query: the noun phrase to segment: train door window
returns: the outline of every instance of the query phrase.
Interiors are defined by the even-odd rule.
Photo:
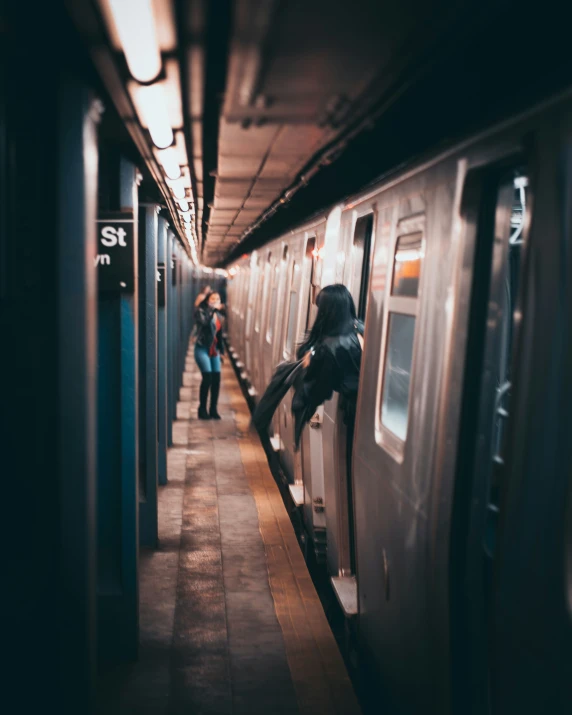
[[[267,343],[271,343],[273,339],[273,333],[276,316],[279,282],[279,272],[280,268],[278,263],[274,269],[274,274],[272,278],[272,292],[266,338]]]
[[[395,246],[389,297],[387,298],[384,343],[384,357],[377,430],[382,442],[394,456],[401,460],[408,429],[410,394],[416,318],[418,306],[419,284],[422,260],[424,252],[423,230],[414,230],[402,234],[399,229]],[[425,217],[416,217],[412,219],[406,219],[399,228],[422,228]]]
[[[294,260],[292,263],[290,278],[290,292],[288,308],[288,314],[286,340],[284,351],[286,359],[292,356],[297,321],[298,291],[296,283],[296,274],[300,269],[299,265]]]
[[[304,277],[303,285],[308,287],[307,307],[305,321],[305,331],[309,330],[313,324],[314,316],[314,308],[317,295],[315,283],[316,277],[316,265],[318,253],[316,247],[316,238],[312,237],[308,239],[306,247],[306,261],[309,269]]]
[[[245,307],[247,302],[249,289],[250,269],[246,268],[243,275],[243,281],[241,287],[240,315],[242,321],[244,320],[245,314]]]
[[[246,334],[247,338],[250,337],[251,331],[252,329],[253,317],[257,302],[259,290],[259,258],[257,257],[254,265],[251,270],[251,276],[248,294],[246,330]]]
[[[373,224],[373,214],[370,213],[357,219],[354,231],[352,250],[352,267],[351,288],[356,307],[358,318],[363,321],[366,314],[367,300],[369,277],[371,243]]]
[[[268,293],[272,267],[271,262],[271,252],[269,252],[264,268],[264,275],[261,289],[259,292],[255,318],[255,332],[260,333],[261,326],[264,326],[266,321],[266,313],[268,302]]]
[[[274,270],[274,274],[272,282],[272,295],[270,311],[266,337],[267,343],[271,344],[274,336],[274,329],[276,321],[276,316],[280,283],[280,271],[286,264],[288,253],[288,246],[286,245],[283,249],[282,258],[281,262],[277,262]]]

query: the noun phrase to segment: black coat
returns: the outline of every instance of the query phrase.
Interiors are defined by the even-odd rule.
[[[252,417],[252,422],[257,429],[262,432],[266,431],[270,425],[273,416],[278,406],[290,388],[295,384],[297,376],[304,372],[302,365],[302,359],[294,362],[283,362],[279,364],[264,393],[254,411]]]
[[[340,405],[343,411],[345,424],[354,424],[362,349],[356,332],[346,335],[323,339],[315,349],[308,368],[295,387],[295,393],[292,404],[292,411],[295,418],[295,448],[298,449],[302,431],[307,422],[311,419],[317,408],[332,397],[334,390],[341,395]]]
[[[262,432],[269,427],[273,415],[279,404],[290,388],[294,388],[292,407],[294,422],[295,451],[299,448],[300,439],[304,427],[311,418],[319,406],[332,397],[334,390],[341,394],[341,404],[346,424],[354,424],[361,358],[361,346],[356,333],[324,339],[316,348],[307,369],[302,367],[302,360],[281,363],[274,374],[253,415],[253,424]]]
[[[214,317],[215,310],[207,306],[199,306],[195,311],[194,317],[195,319],[196,344],[200,346],[208,349],[212,346],[216,338],[216,343],[217,349],[220,354],[224,354],[224,344],[222,336],[222,316],[218,314],[219,320],[221,324],[221,328],[217,332]]]

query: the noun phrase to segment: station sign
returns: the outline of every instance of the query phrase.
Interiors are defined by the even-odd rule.
[[[100,292],[116,292],[133,293],[135,289],[135,264],[134,223],[132,213],[124,212],[106,212],[101,214],[96,223],[97,227],[98,253],[94,260],[98,275],[98,287]]]
[[[157,290],[158,306],[166,306],[166,280],[167,280],[165,263],[160,263],[157,267]]]

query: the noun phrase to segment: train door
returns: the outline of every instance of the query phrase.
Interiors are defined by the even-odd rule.
[[[354,228],[351,252],[351,272],[349,288],[355,303],[358,321],[365,322],[368,296],[371,253],[371,245],[373,229],[373,212],[368,214],[358,217]],[[353,430],[349,433],[344,425],[343,416],[339,412],[337,421],[338,429],[338,442],[340,449],[338,460],[340,475],[344,472],[344,458],[345,460],[345,480],[340,480],[340,509],[342,513],[339,523],[347,525],[347,533],[342,536],[344,542],[345,564],[344,571],[349,565],[349,572],[354,576],[356,571],[355,558],[355,537],[352,474]]]
[[[292,258],[289,268],[285,294],[285,315],[282,359],[288,361],[295,359],[296,345],[298,334],[299,303],[302,284],[302,269],[300,257],[297,252],[293,252]],[[297,458],[294,452],[294,439],[293,418],[291,412],[292,395],[290,391],[283,400],[276,414],[279,414],[279,423],[281,444],[282,448],[281,461],[290,483],[294,483],[296,479],[296,462]]]
[[[317,558],[323,559],[326,549],[326,532],[323,464],[322,459],[323,446],[321,425],[323,420],[323,407],[319,407],[316,413],[310,421],[309,428],[303,430],[301,439],[300,456],[300,475],[298,492],[292,496],[298,505],[303,504],[304,512],[304,522],[308,528]],[[304,264],[303,287],[300,311],[300,333],[307,333],[313,325],[317,312],[316,299],[320,289],[321,270],[317,237],[309,237],[306,246]]]
[[[472,211],[478,218],[464,385],[463,390],[452,527],[451,566],[451,612],[453,709],[476,714],[490,712],[490,673],[489,650],[493,564],[499,512],[499,480],[503,465],[503,436],[511,387],[511,355],[514,347],[515,317],[515,299],[517,294],[526,202],[526,177],[517,172],[515,177],[506,177],[491,169],[468,176],[465,188],[465,213]]]
[[[348,434],[341,410],[335,398],[327,405],[326,442],[324,453],[325,466],[335,477],[330,481],[326,502],[328,513],[328,550],[332,544],[336,547],[328,558],[330,571],[333,575],[332,582],[347,615],[355,614],[357,607],[357,590],[356,581],[354,512],[351,467],[353,440],[353,432]],[[373,214],[370,212],[357,218],[353,231],[347,238],[352,241],[348,252],[350,257],[346,262],[346,284],[355,301],[357,316],[361,321],[365,320],[367,304],[373,222]]]
[[[536,445],[529,450],[526,438],[517,432],[535,406],[530,402],[530,386],[540,384],[541,374],[524,376],[532,367],[534,346],[542,337],[533,334],[534,311],[526,311],[526,303],[540,305],[543,289],[539,267],[535,276],[529,269],[526,290],[522,256],[527,241],[528,211],[530,201],[526,169],[499,170],[483,178],[473,292],[456,485],[452,555],[453,696],[455,706],[462,712],[500,715],[514,707],[517,712],[566,712],[572,701],[570,644],[571,618],[557,590],[564,590],[564,508],[556,493],[565,494],[565,479],[543,459],[538,460],[541,471],[527,472],[525,452],[537,458]],[[543,234],[541,251],[550,252],[556,236]],[[531,445],[542,444],[542,436],[537,428]],[[550,421],[548,404],[541,422]],[[549,448],[546,455],[555,460],[555,450]],[[554,371],[554,354],[547,360]]]
[[[246,313],[244,339],[245,364],[248,374],[252,376],[253,372],[253,351],[252,346],[254,317],[259,289],[259,256],[255,251],[252,256],[250,272],[250,278],[246,302]]]
[[[267,298],[263,307],[265,312],[264,318],[262,324],[262,329],[263,381],[264,387],[268,384],[272,376],[275,366],[273,362],[274,356],[273,345],[278,301],[280,277],[280,261],[272,258],[270,253],[267,265],[268,273],[268,283]]]
[[[272,297],[271,314],[269,322],[269,328],[271,347],[271,365],[273,370],[282,359],[283,341],[285,326],[285,312],[283,308],[289,287],[288,281],[290,276],[291,266],[289,262],[289,248],[287,244],[283,244],[281,260],[277,264],[275,272],[276,290]],[[272,425],[273,436],[271,441],[275,451],[282,451],[281,432],[280,428],[281,420],[281,407],[274,413]]]
[[[264,363],[265,357],[265,349],[266,339],[265,332],[267,320],[267,315],[269,307],[270,289],[272,274],[272,253],[269,252],[263,264],[260,268],[258,296],[255,314],[254,331],[254,337],[255,353],[253,369],[253,384],[258,394],[262,394],[267,383],[266,372]]]

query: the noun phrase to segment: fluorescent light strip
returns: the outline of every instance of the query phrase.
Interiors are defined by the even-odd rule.
[[[184,200],[186,196],[185,185],[180,181],[171,183],[171,189],[175,197],[180,200]]]
[[[161,58],[158,45],[155,23],[152,7],[152,0],[108,0],[116,28],[131,75],[140,82],[150,82],[158,76],[161,70]]]
[[[168,178],[175,181],[181,177],[181,172],[176,153],[172,147],[159,152],[159,159]]]
[[[163,87],[159,84],[155,84],[150,86],[141,86],[136,88],[137,98],[138,104],[143,115],[141,118],[148,128],[152,139],[155,145],[160,149],[164,149],[170,146],[173,142],[174,136],[169,120]]]

